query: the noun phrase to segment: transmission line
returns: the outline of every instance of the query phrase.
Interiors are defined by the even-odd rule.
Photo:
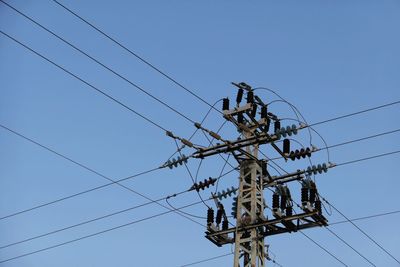
[[[117,180],[116,181],[92,188],[61,198],[45,203],[36,206],[17,212],[4,216],[0,217],[0,221],[1,220],[12,217],[18,215],[47,206],[78,196],[94,191],[107,187],[116,183],[124,181],[161,169],[161,167],[157,167],[150,170],[139,173]],[[85,165],[74,160],[30,138],[4,125],[0,124],[0,127],[36,145],[54,154],[59,156],[64,159],[96,174],[101,176],[101,174]],[[202,124],[208,116],[212,109],[210,108],[202,120],[200,124]],[[189,141],[191,140],[199,129],[197,127],[189,139]],[[178,151],[174,152],[168,159],[172,158]],[[217,100],[213,106],[215,106],[221,100]],[[179,148],[182,149],[183,147]]]
[[[350,248],[361,257],[366,260],[369,264],[376,267],[376,265],[372,262],[356,249],[341,237],[333,231],[327,227],[326,228],[327,230],[337,238],[343,243]]]
[[[71,72],[65,68],[31,48],[10,35],[1,30],[0,29],[0,33],[16,43],[17,43],[26,49],[40,57],[49,63],[53,65],[62,70],[71,76],[80,81],[99,93],[118,104],[129,111],[133,113],[162,130],[167,133],[167,129],[166,129],[159,124],[148,118],[130,107],[103,91],[97,87],[88,82],[77,75]]]
[[[331,252],[321,245],[315,241],[310,237],[303,232],[304,231],[299,231],[300,233],[312,242],[323,250],[327,253],[332,257],[335,259],[344,266],[350,267],[346,264],[340,259]]]
[[[92,237],[125,227],[135,224],[167,214],[172,213],[170,212],[175,212],[174,208],[173,210],[168,210],[151,216],[136,220],[130,222],[125,224],[99,231],[89,235],[87,235],[58,244],[50,246],[37,250],[27,253],[21,254],[17,256],[13,257],[0,261],[0,263],[4,263],[7,262],[38,253],[66,245],[72,243]],[[198,204],[202,201],[198,201],[178,208],[176,209],[182,209],[190,207]]]
[[[214,107],[204,99],[186,87],[180,83],[175,79],[168,75],[164,72],[137,54],[117,40],[94,25],[87,20],[58,1],[54,0],[51,0],[55,3],[82,21],[101,34],[116,44],[127,52],[135,57],[147,65],[178,86],[183,89],[190,94],[195,97],[199,100],[212,108],[221,114],[222,114],[222,112]]]
[[[386,107],[394,105],[400,104],[400,100],[385,104],[370,108],[359,111],[344,115],[321,121],[319,122],[313,123],[309,126],[313,126],[326,123],[345,118],[360,114],[367,112],[372,111]]]
[[[394,211],[382,213],[372,215],[361,217],[350,219],[350,221],[356,221],[368,219],[379,217],[395,214],[400,213],[400,210],[395,210],[397,211]],[[350,222],[347,220],[343,220],[341,221],[330,223],[330,225],[334,225],[339,224],[346,223]]]
[[[180,116],[192,123],[196,123],[194,121],[182,113],[150,93],[124,76],[119,73],[98,60],[86,52],[82,50],[73,44],[62,37],[41,24],[29,16],[19,10],[13,6],[3,0],[0,0],[3,4],[7,6],[39,27],[52,35],[74,49],[93,61],[104,68],[125,81],[135,88],[139,90],[156,101],[160,103]]]
[[[115,184],[125,189],[150,201],[152,201],[163,208],[170,209],[169,207],[155,201],[143,194],[135,190],[120,183],[120,181],[129,179],[140,176],[140,175],[148,173],[161,168],[161,167],[156,168],[151,170],[140,173],[136,175],[125,178],[118,181],[110,178],[92,169],[57,152],[43,145],[12,130],[7,127],[0,125],[4,129],[8,130],[13,133],[14,133],[23,138],[61,157],[77,165],[88,170],[102,178],[111,182],[105,185],[99,186],[95,188],[90,189],[65,197],[43,204],[21,211],[5,216],[3,216],[0,220],[7,218],[29,211],[62,201],[80,195],[102,188],[106,187],[106,186]],[[177,212],[176,213],[185,218],[197,224],[204,226],[191,218]]]
[[[18,241],[4,245],[0,246],[0,249],[2,249],[23,243],[51,235],[64,231],[74,228],[110,217],[131,211],[135,209],[159,202],[165,200],[171,199],[183,194],[189,192],[189,190],[185,190],[178,193],[175,193],[158,199],[153,201],[150,201],[121,210],[104,215],[88,220],[68,226],[58,229],[42,234],[28,238]],[[194,216],[190,214],[171,206],[171,208],[181,213],[185,214],[189,216]],[[221,177],[226,176],[235,170],[233,169],[219,176]]]
[[[171,212],[174,210],[171,210],[158,214],[152,216],[119,226],[115,227],[99,232],[86,236],[69,241],[53,246],[33,252],[25,254],[6,260],[7,261],[37,253],[42,251],[47,250],[68,244],[97,235],[127,226],[142,221],[146,220],[166,214]],[[400,210],[394,211],[380,214],[372,215],[364,217],[353,219],[349,219],[345,221],[341,221],[333,223],[331,225],[351,222],[356,220],[360,220],[372,218],[380,216],[390,215],[391,214],[400,213]],[[301,231],[298,231],[301,233],[311,241],[322,249],[345,266],[349,266],[342,261],[333,254],[326,249]],[[183,207],[175,208],[175,210],[180,210],[190,206],[193,206],[202,203],[202,201],[198,201],[184,206]],[[104,215],[104,217],[108,217],[113,215]],[[116,212],[117,213],[121,213],[124,211]],[[76,227],[74,226],[70,226],[69,228]],[[140,205],[148,205],[144,203]],[[56,231],[58,232],[62,230],[61,229]],[[92,219],[95,220],[99,220],[100,216],[99,219]],[[83,221],[82,224],[86,224]],[[1,263],[6,261],[0,261]],[[9,246],[14,245],[10,244]],[[47,235],[52,233],[48,233]],[[230,172],[233,170],[229,171]],[[21,241],[24,242],[26,241]]]
[[[373,238],[356,224],[345,215],[327,200],[323,197],[321,195],[322,200],[326,202],[329,205],[343,217],[350,223],[360,232],[365,236],[372,242],[377,246],[390,257],[398,263],[400,264],[400,261],[396,258],[387,250]]]
[[[233,253],[231,252],[217,256],[205,259],[190,263],[178,266],[180,267],[184,267],[191,266],[206,262],[214,260],[228,256],[233,255]]]
[[[191,266],[199,264],[210,261],[214,260],[228,256],[235,254],[231,252],[230,253],[224,254],[217,256],[209,258],[208,258],[194,262],[178,266],[180,267],[184,267]],[[268,260],[272,262],[276,265],[282,267],[284,267],[275,260],[270,258]]]
[[[390,155],[400,153],[400,150],[396,150],[398,151],[394,151],[380,154],[368,157],[358,159],[349,161],[336,164],[336,167],[359,162],[368,160],[373,159]]]

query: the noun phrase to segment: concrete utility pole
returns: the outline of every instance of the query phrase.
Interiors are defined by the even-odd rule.
[[[309,126],[302,124],[282,127],[278,116],[268,111],[268,106],[256,95],[251,87],[244,83],[234,84],[238,89],[235,108],[229,109],[229,98],[224,98],[223,103],[223,117],[230,122],[235,125],[240,135],[236,140],[225,140],[218,134],[205,128],[197,122],[195,126],[217,140],[217,144],[206,148],[202,147],[197,147],[188,140],[174,136],[170,131],[167,135],[196,150],[191,156],[165,163],[170,167],[176,166],[189,158],[205,158],[219,154],[225,154],[230,153],[238,163],[240,172],[238,188],[232,188],[212,195],[218,209],[215,221],[214,220],[214,210],[210,208],[207,213],[207,225],[206,238],[216,245],[220,247],[226,244],[235,244],[234,267],[264,267],[266,260],[270,260],[264,240],[267,236],[298,231],[303,229],[320,226],[327,226],[327,219],[322,215],[321,204],[315,183],[310,179],[310,175],[325,172],[332,166],[325,164],[315,166],[278,176],[271,176],[267,170],[268,158],[259,159],[259,149],[261,145],[270,145],[285,161],[289,159],[293,160],[309,157],[317,149],[314,147],[298,149],[294,151],[290,151],[290,140],[287,136],[297,135],[298,131]],[[293,200],[287,184],[294,181],[298,181],[302,184],[300,212],[293,214]],[[232,215],[237,224],[229,229],[228,219],[221,201],[237,192],[232,205]],[[192,186],[190,190],[203,190],[216,182],[217,178],[210,178]],[[267,205],[264,199],[264,191],[268,187],[274,192],[272,196],[272,205]],[[282,150],[274,143],[284,137]],[[266,215],[266,206],[271,210],[271,220]],[[245,91],[246,93],[246,104],[240,105]],[[274,129],[270,130],[272,124]]]

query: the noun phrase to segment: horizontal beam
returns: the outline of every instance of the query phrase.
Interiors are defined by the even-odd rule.
[[[313,212],[308,212],[299,214],[271,220],[269,220],[254,224],[240,227],[236,228],[237,227],[228,228],[230,229],[215,232],[211,231],[210,230],[206,232],[207,236],[211,237],[230,233],[248,230],[259,227],[264,226],[268,227],[269,226],[273,225],[278,224],[284,221],[290,221],[298,219],[301,219],[315,215],[319,212],[316,211],[311,211]]]

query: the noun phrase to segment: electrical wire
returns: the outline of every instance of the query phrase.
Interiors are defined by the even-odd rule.
[[[52,153],[65,159],[74,164],[83,168],[93,173],[106,180],[110,181],[110,184],[107,185],[117,185],[125,189],[150,201],[155,201],[147,196],[131,188],[120,183],[120,181],[114,180],[107,176],[98,172],[93,170],[85,165],[78,162],[67,157],[46,146],[40,144],[32,139],[22,135],[8,128],[9,127],[2,126],[2,128],[8,130],[13,133],[43,148]],[[89,192],[102,188],[106,187],[106,185],[101,185],[95,189],[90,189],[65,197],[31,208],[5,216],[1,216],[0,220],[7,218],[39,208],[65,200]],[[177,213],[181,216],[198,224],[198,222],[184,215]],[[156,169],[151,169],[153,170],[143,172],[133,176],[137,177],[143,174],[148,173]],[[158,202],[154,202],[158,205],[164,208],[168,209],[170,208]],[[124,178],[120,180],[126,180],[129,178]],[[130,180],[134,177],[129,177]],[[160,169],[161,167],[155,168]]]
[[[165,197],[160,198],[156,200],[147,202],[124,209],[88,220],[68,226],[42,234],[11,243],[4,245],[0,245],[0,249],[2,249],[33,240],[47,236],[67,230],[80,226],[100,220],[120,214],[125,213],[132,210],[149,205],[160,201],[170,199],[191,191],[189,190],[185,190],[178,193],[171,194]],[[192,214],[186,213],[176,208],[171,205],[171,207],[179,212],[192,216]],[[221,175],[221,177],[229,174],[235,170],[233,169]],[[201,226],[205,227],[204,225],[200,224]]]
[[[299,232],[308,239],[316,245],[323,250],[333,258],[343,265],[348,267],[348,265],[346,264],[334,254],[327,249],[316,241],[310,237],[301,230],[297,231]],[[273,209],[271,207],[267,206],[266,207],[273,212]],[[300,205],[295,202],[297,206],[299,206]]]
[[[263,90],[271,92],[279,98],[281,99],[279,100],[273,100],[275,101],[268,103],[270,104],[274,102],[281,102],[285,103],[290,106],[290,107],[294,113],[297,119],[300,121],[298,114],[300,116],[304,122],[304,123],[308,125],[308,123],[304,116],[302,114],[297,107],[285,99],[279,94],[274,91],[274,90],[264,87],[256,87],[258,88],[254,88],[253,91],[259,90]],[[308,129],[310,140],[310,146],[312,142],[312,135],[310,129]]]
[[[37,239],[58,233],[64,231],[84,225],[101,220],[107,218],[131,211],[136,209],[142,207],[164,200],[172,198],[185,193],[189,191],[187,190],[181,192],[166,196],[153,201],[150,201],[137,205],[124,209],[104,215],[88,220],[58,229],[42,234],[38,235],[18,241],[13,242],[5,245],[0,245],[0,249],[3,249],[20,244]]]
[[[150,216],[117,226],[100,231],[87,235],[54,245],[46,247],[41,249],[26,253],[3,260],[0,261],[0,263],[4,263],[31,255],[59,247],[76,242],[82,240],[86,239],[102,234],[115,230],[122,228],[145,221],[173,212],[175,212],[175,210],[168,210],[151,216]],[[200,201],[189,204],[188,204],[178,208],[178,209],[182,209],[190,207],[201,203],[201,201]]]
[[[159,124],[150,119],[133,109],[122,102],[113,97],[85,80],[48,58],[31,48],[27,45],[21,42],[15,38],[1,30],[0,31],[1,35],[2,34],[11,40],[20,45],[31,52],[36,55],[65,72],[71,76],[85,84],[102,95],[116,103],[124,108],[140,117],[165,132],[167,132],[167,129],[163,127]]]
[[[230,251],[229,253],[213,257],[209,258],[208,258],[194,262],[182,265],[179,265],[179,267],[184,267],[191,266],[206,262],[214,260],[228,256],[233,255],[232,251],[231,253]]]
[[[357,250],[351,245],[341,237],[333,231],[327,227],[324,229],[326,229],[332,234],[336,237],[342,242],[350,248],[361,257],[366,260],[369,264],[376,267],[376,265],[367,258],[361,253]]]
[[[379,217],[400,213],[400,210],[398,210],[394,211],[388,212],[376,214],[362,217],[355,218],[348,220],[339,221],[331,223],[330,222],[330,226],[338,224],[348,223],[350,221],[356,221],[368,219]]]
[[[195,180],[189,168],[188,167],[186,162],[184,160],[183,163],[193,183],[194,184],[195,184]],[[183,158],[183,155],[179,149],[179,146],[176,140],[177,139],[174,139],[175,145],[176,143],[177,150],[180,155],[181,158]],[[210,208],[205,202],[202,197],[200,193],[196,190],[197,193],[199,197],[203,203],[207,208]]]
[[[399,101],[395,101],[390,103],[385,104],[370,108],[359,111],[344,115],[336,117],[318,122],[310,124],[309,126],[313,126],[322,124],[349,117],[367,112],[372,111],[390,106],[400,104],[400,99]]]
[[[335,259],[344,266],[350,267],[346,264],[340,259],[331,252],[324,247],[320,244],[318,243],[310,237],[304,233],[302,232],[304,231],[299,231],[300,233],[312,242],[323,250],[327,253],[332,257]]]
[[[64,197],[48,202],[25,209],[11,214],[5,215],[0,217],[0,221],[1,220],[22,214],[28,212],[51,205],[65,200],[85,194],[91,192],[113,185],[118,182],[129,180],[133,178],[153,172],[157,170],[161,169],[161,167],[157,167],[147,171],[142,172],[117,180],[116,181],[92,188]],[[97,175],[102,176],[100,173],[92,169],[87,166],[72,159],[58,152],[53,149],[38,142],[0,123],[0,127],[9,132],[50,152],[70,162],[91,172]],[[203,123],[209,114],[211,110],[211,108],[204,117],[201,123]],[[193,137],[198,129],[192,134],[191,138]],[[174,156],[178,152],[175,152],[170,158]],[[221,100],[217,100],[214,105],[215,105]]]
[[[134,221],[133,223],[123,224],[125,225],[115,227],[108,230],[99,232],[82,238],[78,238],[77,240],[68,241],[63,243],[33,252],[29,253],[19,256],[15,257],[15,259],[18,258],[23,257],[40,252],[46,250],[61,246],[67,244],[74,242],[96,235],[126,226],[132,224],[136,223]],[[396,211],[388,212],[379,214],[362,217],[354,219],[350,219],[348,220],[331,223],[330,225],[345,223],[347,223],[353,221],[367,219],[382,216],[393,214],[400,213],[400,209]],[[298,231],[301,233],[305,236],[311,241],[322,249],[345,266],[348,266],[345,264],[339,259],[334,255],[308,236],[301,231]],[[138,221],[148,220],[148,219],[172,212],[173,211],[167,211],[157,215],[156,215],[139,220]],[[180,210],[187,207],[199,204],[202,202],[198,201],[191,204],[178,208],[176,208],[176,210]],[[270,207],[266,206],[268,209],[272,210]],[[8,261],[13,259],[9,259],[5,261]],[[234,170],[232,170],[228,172],[232,172]]]
[[[101,66],[115,75],[128,83],[135,88],[139,90],[145,94],[166,107],[180,116],[192,123],[196,123],[188,117],[165,102],[156,97],[140,86],[136,84],[124,76],[119,73],[98,60],[86,52],[82,50],[73,44],[57,34],[41,24],[32,18],[22,12],[13,6],[3,0],[0,0],[3,4],[7,6],[39,27],[52,35],[58,39],[74,49]]]
[[[400,261],[396,258],[394,257],[392,253],[391,253],[387,250],[373,238],[356,224],[347,217],[344,213],[339,210],[327,200],[324,197],[320,195],[321,199],[329,205],[337,212],[343,217],[350,223],[360,232],[365,236],[372,242],[377,246],[390,257],[398,263],[400,264]]]
[[[225,258],[223,257],[229,256],[234,254],[233,252],[229,252],[229,253],[209,258],[208,258],[194,262],[182,265],[179,265],[179,267],[184,267],[191,266],[199,264],[210,261],[215,260],[221,258]],[[269,258],[266,259],[272,262],[276,265],[282,267],[283,267],[282,265],[277,262],[276,261],[276,260]]]
[[[354,143],[370,139],[386,135],[398,132],[400,131],[400,129],[396,129],[394,130],[388,131],[372,135],[356,139],[351,140],[336,144],[332,145],[330,145],[327,147],[317,148],[317,150],[315,152],[329,148],[333,148],[337,147]],[[271,158],[271,160],[275,160],[283,158],[282,156],[278,156],[280,157]],[[277,141],[274,143],[282,142],[281,140]]]
[[[205,217],[196,215],[186,212],[184,212],[180,210],[177,211],[181,213],[182,213],[188,216],[191,216],[197,218],[204,219],[208,219]],[[229,174],[235,170],[235,168],[234,168],[229,171],[223,174],[222,171],[219,176],[218,178],[217,176],[217,180],[224,176],[228,175]],[[176,209],[168,200],[168,198],[166,199],[165,200],[170,207],[174,209]],[[210,198],[209,200],[211,200]],[[207,201],[206,199],[205,201]]]
[[[113,42],[130,54],[138,59],[147,65],[178,86],[202,102],[215,110],[221,114],[223,114],[222,112],[214,107],[204,99],[186,87],[180,83],[175,79],[168,75],[164,72],[140,56],[108,34],[76,13],[58,1],[56,0],[51,0],[54,2],[74,16],[82,21],[101,34],[111,41]]]
[[[400,153],[400,150],[396,150],[398,151],[394,151],[380,154],[368,157],[358,159],[349,161],[336,164],[335,168],[336,167],[351,164],[359,162],[368,160],[377,158],[386,156],[395,154]]]

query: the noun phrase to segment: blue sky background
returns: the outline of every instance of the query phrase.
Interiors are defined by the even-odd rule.
[[[229,95],[233,101],[236,91],[229,83],[244,81],[255,87],[264,86],[273,89],[299,108],[309,122],[316,122],[400,99],[400,36],[400,1],[380,1],[61,1],[66,5],[111,35],[211,103]],[[33,139],[113,179],[118,179],[159,166],[175,151],[175,144],[162,131],[1,35],[0,40],[0,123]],[[231,246],[218,248],[204,238],[204,228],[172,213],[160,217],[65,246],[1,264],[5,267],[82,266],[177,266],[230,252]],[[104,179],[54,155],[0,128],[0,217],[5,215],[106,183]],[[194,120],[200,122],[209,107],[181,89],[49,0],[27,1],[14,0],[9,3]],[[194,130],[193,125],[42,30],[0,3],[0,29],[9,34],[178,135],[188,138]],[[399,209],[398,155],[331,169],[327,174],[317,176],[317,184],[321,194],[345,214],[352,218]],[[0,246],[142,203],[147,201],[118,186],[111,186],[60,203],[0,221]],[[392,106],[384,109],[321,125],[315,127],[330,145],[399,128],[399,106]],[[2,260],[76,238],[164,211],[157,204],[146,207],[44,238],[0,250]],[[340,266],[337,262],[299,233],[272,236],[266,239],[278,262],[284,266]],[[165,169],[124,182],[129,187],[152,198],[159,198],[188,188],[193,184],[184,167],[171,170]],[[400,149],[397,133],[387,136],[332,149],[330,153],[331,161],[338,163]],[[400,259],[398,214],[358,222],[356,223],[396,257]],[[385,254],[350,224],[339,224],[330,228],[378,266],[398,266],[396,262]],[[315,228],[305,232],[350,266],[368,266],[365,261],[323,228]],[[199,180],[218,175],[224,162],[216,157],[205,160],[199,173]],[[283,117],[294,117],[293,112],[283,103],[273,103],[269,109]],[[212,112],[204,125],[215,131],[223,121],[219,113]],[[170,201],[179,206],[199,200],[195,193],[182,195]],[[277,162],[288,171],[309,166],[305,160],[297,162]],[[203,264],[203,266],[231,266],[233,257],[226,257]],[[233,173],[221,179],[220,190],[237,183],[237,174]],[[199,216],[206,216],[206,206],[198,205],[186,210]],[[313,163],[327,162],[326,152],[319,152],[312,156]],[[235,128],[226,126],[221,133],[227,137],[235,137]],[[265,91],[257,91],[267,103],[277,98]],[[292,194],[298,202],[300,195],[299,185],[292,184]],[[334,211],[328,219],[332,222],[344,219]],[[305,130],[297,139],[307,144],[308,136]],[[208,144],[200,133],[194,139],[196,143]],[[315,134],[312,144],[323,148],[321,141]],[[194,173],[199,161],[191,160],[189,166]],[[277,155],[269,148],[263,148],[264,152],[272,157]],[[223,202],[229,210],[231,200]],[[266,201],[270,202],[270,194],[266,192]],[[210,190],[201,194],[208,198]]]

